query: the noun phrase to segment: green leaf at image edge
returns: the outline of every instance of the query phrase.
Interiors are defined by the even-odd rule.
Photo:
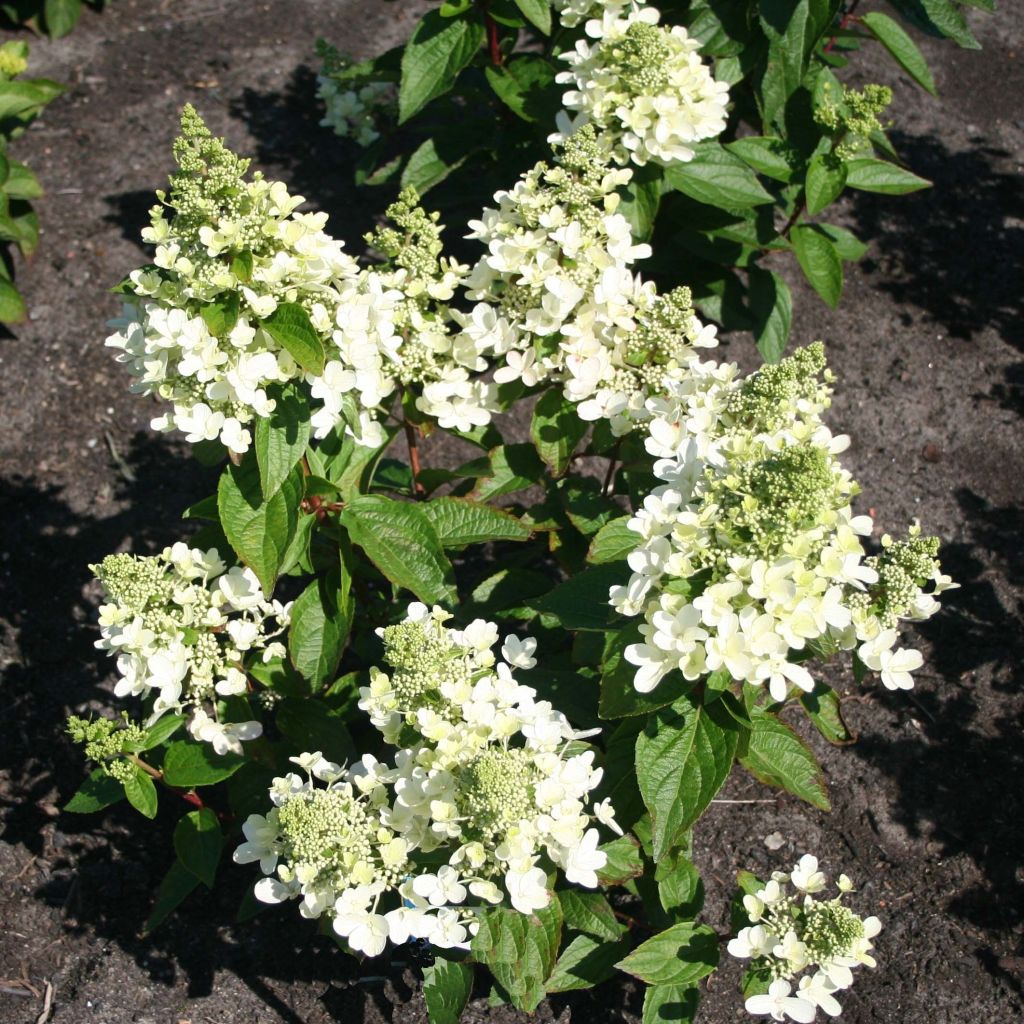
[[[473,980],[473,971],[471,966],[438,957],[433,963],[424,968],[423,994],[427,1008],[430,1024],[458,1024],[463,1011],[471,993]]]

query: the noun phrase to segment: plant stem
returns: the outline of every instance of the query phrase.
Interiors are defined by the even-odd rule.
[[[184,790],[166,783],[163,772],[148,764],[135,754],[130,753],[125,755],[127,759],[139,767],[149,776],[193,806],[200,809],[206,806],[202,799],[196,792]]]
[[[419,475],[421,471],[421,465],[415,426],[403,415],[402,421],[409,451],[410,467],[412,475],[414,496],[419,500],[423,499],[426,494],[425,488],[419,480]]]
[[[483,7],[484,19],[487,35],[489,55],[492,66],[500,68],[503,64],[503,59],[501,51],[497,24],[488,10],[489,2],[485,0]]]
[[[849,27],[855,19],[855,12],[859,4],[859,0],[853,0],[849,8],[840,20],[840,31],[844,30]],[[823,49],[823,53],[829,53],[833,48],[839,36],[833,35]]]
[[[602,488],[602,494],[606,496],[610,494],[612,490],[617,464],[618,457],[621,445],[621,438],[617,440],[609,457],[609,463],[603,483]]]

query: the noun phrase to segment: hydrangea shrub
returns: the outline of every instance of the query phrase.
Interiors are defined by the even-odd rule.
[[[154,429],[178,432],[221,471],[216,493],[188,508],[183,539],[158,554],[113,553],[92,567],[104,593],[97,646],[114,659],[122,717],[68,722],[95,768],[67,810],[98,811],[124,798],[145,816],[180,807],[172,862],[147,927],[155,927],[229,858],[252,875],[256,907],[296,910],[348,951],[368,958],[413,941],[428,951],[424,990],[433,1024],[456,1021],[472,990],[474,964],[489,969],[495,997],[532,1011],[547,994],[590,987],[624,972],[645,983],[644,1021],[696,1019],[700,981],[718,967],[721,945],[745,963],[744,1002],[751,1015],[799,1021],[834,1015],[881,928],[843,875],[833,896],[813,854],[763,882],[741,870],[731,940],[700,921],[704,891],[692,856],[699,820],[735,769],[828,811],[827,782],[793,715],[836,745],[850,742],[829,661],[851,659],[858,683],[907,690],[922,662],[907,626],[935,614],[950,581],[938,563],[938,542],[912,523],[903,539],[878,538],[841,457],[850,440],[829,425],[834,380],[819,342],[749,372],[713,357],[718,329],[698,316],[695,287],[640,274],[662,243],[632,217],[649,168],[689,168],[731,117],[724,89],[690,34],[641,3],[523,3],[447,4],[430,20],[435,48],[457,37],[467,66],[479,44],[504,76],[503,34],[521,14],[543,31],[587,32],[570,55],[572,94],[528,162],[454,230],[466,244],[455,256],[439,217],[407,181],[367,241],[367,258],[349,256],[324,215],[300,212],[302,199],[250,169],[186,107],[174,155],[177,167],[144,235],[156,256],[118,286],[126,307],[108,341],[130,373],[132,389],[160,402]],[[873,132],[879,99],[868,90],[824,101],[819,119],[850,158]],[[426,465],[419,440],[442,430],[480,453],[460,465]],[[365,143],[387,123],[364,120],[351,96],[327,118]],[[419,28],[405,51],[397,95],[409,115],[408,81],[423,42]],[[529,440],[510,435],[508,412],[519,404],[530,418]],[[420,68],[417,112],[439,93]],[[844,33],[834,10],[822,28]]]

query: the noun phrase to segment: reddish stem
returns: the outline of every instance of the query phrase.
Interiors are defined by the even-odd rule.
[[[860,0],[853,0],[850,8],[840,21],[840,31],[847,29],[856,19],[854,15]],[[839,36],[833,35],[825,46],[822,52],[827,53],[831,52]]]
[[[425,488],[419,480],[421,466],[415,427],[409,420],[403,417],[403,425],[408,446],[414,494],[417,499],[423,499],[426,495]]]
[[[501,67],[503,64],[503,59],[500,47],[498,29],[497,24],[485,6],[484,17],[487,35],[489,53],[491,64],[495,67]]]

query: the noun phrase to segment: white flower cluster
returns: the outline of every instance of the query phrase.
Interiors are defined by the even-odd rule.
[[[155,266],[132,272],[127,286],[134,298],[107,341],[135,376],[131,390],[164,398],[173,408],[152,422],[156,430],[182,429],[190,442],[219,439],[231,452],[245,453],[253,442],[249,423],[274,411],[273,386],[305,381],[318,405],[311,421],[319,439],[339,425],[363,445],[378,446],[385,438],[379,421],[399,388],[416,387],[418,408],[447,428],[467,429],[488,423],[494,407],[493,386],[471,377],[486,368],[481,344],[455,326],[447,306],[468,269],[441,255],[440,226],[418,206],[415,193],[407,190],[389,210],[396,227],[380,229],[369,239],[390,262],[363,271],[325,231],[326,215],[294,212],[304,199],[290,195],[283,183],[245,177],[248,161],[238,158],[213,137],[194,110],[186,106],[174,155],[181,169],[173,176],[170,197],[160,196],[175,213],[169,221],[158,205],[143,238],[156,245]],[[264,324],[283,303],[300,305],[329,356],[321,376],[307,375]]]
[[[305,916],[327,915],[352,947],[375,956],[389,939],[397,944],[416,936],[441,947],[462,946],[476,930],[478,909],[506,902],[524,915],[549,905],[549,871],[560,867],[569,882],[593,888],[606,861],[593,820],[619,831],[607,800],[588,810],[589,795],[603,775],[569,722],[530,688],[516,683],[511,670],[532,668],[536,641],[507,637],[496,660],[497,626],[478,619],[461,631],[445,627],[447,613],[415,603],[402,623],[380,630],[390,674],[375,668],[359,703],[388,742],[400,748],[392,768],[367,756],[346,772],[313,753],[295,761],[329,785],[325,791],[293,774],[275,782],[271,795],[276,809],[267,816],[252,815],[243,827],[247,839],[234,856],[241,863],[259,860],[268,877],[257,884],[256,896],[270,902],[301,897]],[[416,870],[414,853],[430,854],[434,870]]]
[[[616,15],[627,9],[631,10],[643,6],[646,0],[551,0],[551,5],[563,26],[569,28],[575,27],[595,16]]]
[[[369,82],[357,87],[352,87],[331,77],[328,73],[318,76],[317,96],[325,105],[325,115],[319,125],[329,128],[340,138],[351,138],[362,147],[369,146],[381,136],[379,128],[381,119],[391,114],[395,107],[396,93],[393,84],[386,82]]]
[[[107,602],[100,607],[101,638],[95,646],[116,656],[119,675],[114,694],[152,699],[150,724],[168,711],[192,711],[189,729],[197,740],[211,743],[217,753],[241,753],[241,741],[255,739],[263,732],[258,721],[220,722],[216,714],[217,699],[246,693],[248,685],[243,662],[250,652],[260,652],[264,660],[284,654],[284,646],[273,639],[288,626],[290,606],[266,599],[251,569],[226,566],[214,548],[204,552],[179,542],[156,556],[110,555],[91,569],[103,585]],[[215,710],[211,716],[205,708],[211,703]]]
[[[634,242],[628,220],[617,211],[620,199],[617,189],[632,178],[629,169],[611,169],[592,128],[583,128],[566,141],[553,167],[540,162],[507,191],[496,193],[497,208],[485,210],[480,220],[470,222],[471,235],[488,247],[467,278],[467,296],[479,303],[465,320],[464,334],[501,364],[493,377],[498,384],[520,379],[528,388],[549,380],[563,383],[565,397],[576,404],[583,419],[609,418],[616,433],[626,432],[635,420],[646,418],[645,399],[662,392],[668,379],[685,374],[694,349],[717,345],[715,327],[701,325],[692,310],[686,288],[662,296],[629,269],[634,262],[650,255],[650,246]]]
[[[916,526],[906,541],[884,540],[881,554],[868,558],[861,538],[871,533],[871,519],[853,514],[850,503],[858,488],[836,457],[849,443],[845,436],[833,436],[820,418],[830,402],[831,388],[822,345],[815,344],[740,381],[735,366],[693,365],[691,377],[671,384],[665,396],[648,402],[652,418],[646,445],[663,485],[653,490],[628,525],[642,540],[627,560],[633,573],[627,585],[612,587],[609,601],[621,614],[645,617],[640,630],[645,642],[628,646],[625,658],[637,668],[635,687],[645,693],[676,669],[689,681],[721,669],[739,681],[767,685],[773,699],[784,701],[792,685],[809,692],[815,683],[801,662],[809,655],[856,649],[861,661],[890,688],[909,688],[922,655],[897,646],[900,619],[924,620],[939,609],[935,595],[953,584],[940,573],[935,538],[922,538]]]
[[[642,166],[651,161],[665,165],[692,160],[696,142],[717,136],[725,129],[728,84],[717,81],[699,56],[699,43],[681,26],[659,26],[660,12],[654,7],[607,5],[601,16],[586,23],[585,32],[593,42],[583,39],[561,57],[571,68],[556,77],[556,81],[574,86],[563,95],[563,104],[575,117],[562,112],[551,141],[563,141],[583,124],[592,123],[600,130],[601,140],[620,164],[632,163]]]
[[[839,1015],[842,1009],[834,994],[853,985],[853,969],[863,965],[875,967],[871,940],[882,930],[878,917],[861,918],[841,902],[854,887],[848,877],[841,874],[837,882],[838,896],[827,901],[821,895],[829,884],[826,875],[819,870],[817,857],[805,854],[790,873],[776,872],[763,888],[742,898],[750,923],[728,944],[728,951],[736,958],[752,961],[752,970],[769,982],[766,992],[747,998],[746,1010],[753,1015],[768,1015],[776,1021],[794,1020],[802,1024],[813,1022],[820,1007],[831,1018]],[[794,995],[791,981],[804,971]]]

